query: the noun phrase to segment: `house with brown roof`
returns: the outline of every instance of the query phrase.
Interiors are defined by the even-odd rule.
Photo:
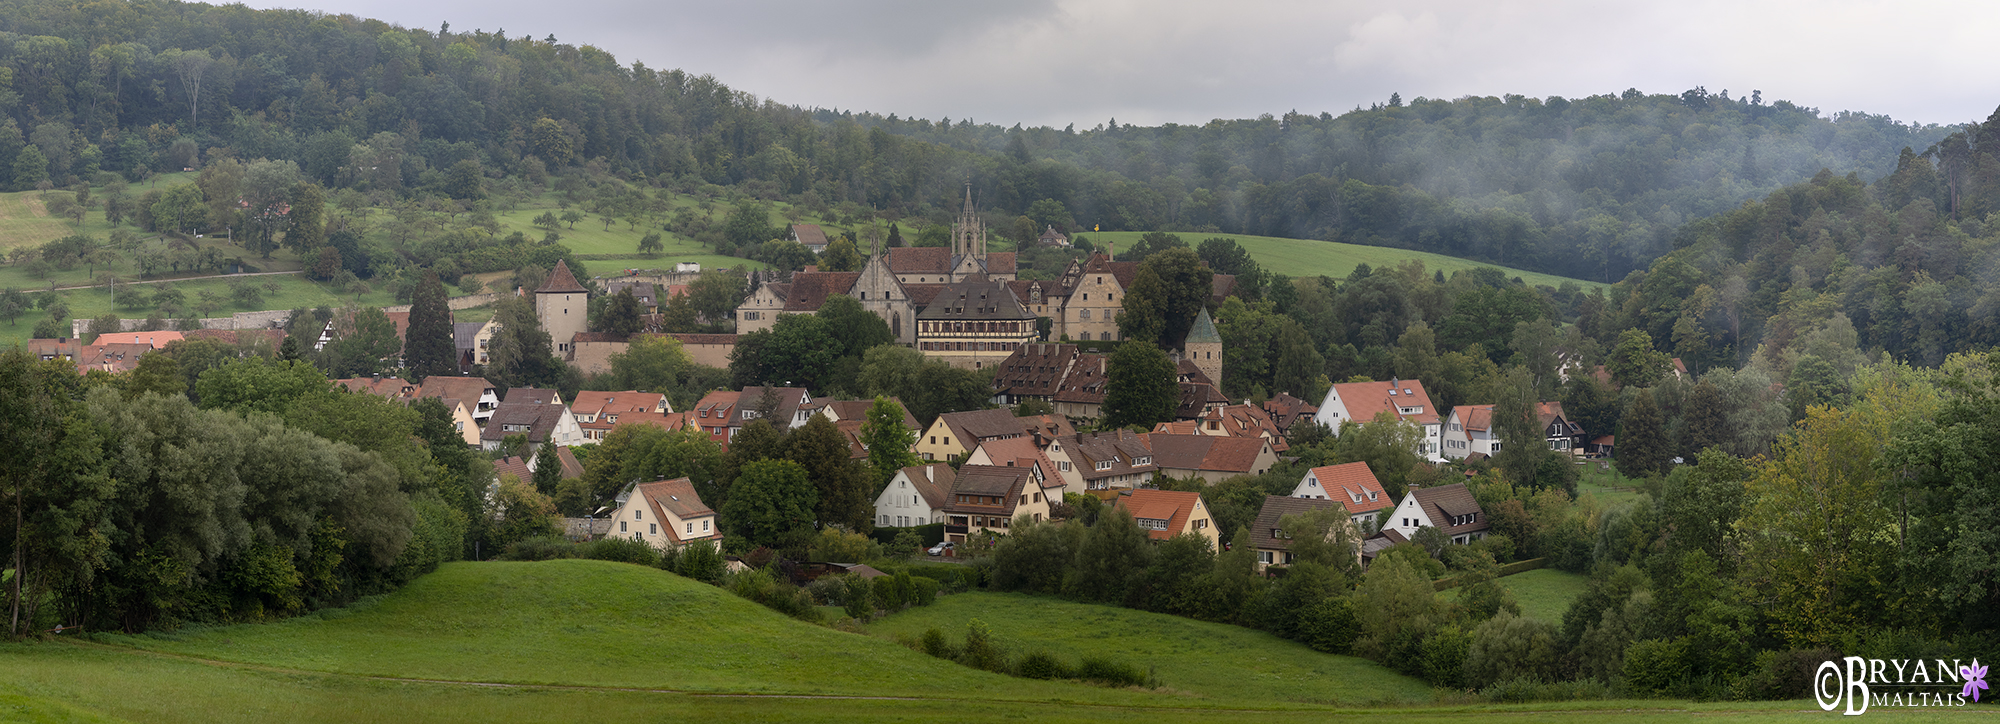
[[[956,472],[946,463],[933,463],[900,469],[878,494],[874,504],[878,527],[910,527],[942,522],[943,511],[952,493]]]
[[[785,314],[815,314],[830,296],[849,294],[861,276],[861,272],[833,272],[801,271],[793,274],[789,282],[775,282],[763,284],[738,307],[736,333],[741,334],[773,328],[778,316]]]
[[[679,548],[692,542],[706,540],[720,543],[722,535],[715,511],[702,502],[688,477],[635,484],[617,497],[617,507],[610,517],[617,527],[606,536],[641,540],[661,549]]]
[[[1067,492],[1083,492],[1081,485],[1074,491],[1068,489],[1066,480],[1058,474],[1056,465],[1038,442],[1041,438],[1031,436],[989,440],[981,442],[967,457],[965,464],[1010,467],[1024,467],[1037,466],[1048,475],[1043,484],[1053,499],[1058,500]]]
[[[1243,437],[1270,440],[1274,451],[1281,454],[1289,449],[1279,427],[1265,409],[1247,403],[1238,405],[1226,405],[1210,409],[1198,419],[1158,423],[1155,428],[1154,433],[1185,434],[1196,434],[1227,437]]]
[[[835,400],[828,398],[821,398],[806,405],[804,409],[811,415],[823,416],[834,422],[865,421],[868,412],[874,405],[874,399],[844,400]],[[904,426],[914,432],[921,432],[923,428],[897,397],[890,397],[889,401],[895,403],[902,412]]]
[[[1239,476],[1263,474],[1279,461],[1270,441],[1251,437],[1221,437],[1197,434],[1187,435],[1160,433],[1151,433],[1144,436],[1158,474],[1181,479],[1200,479],[1211,484]]]
[[[694,425],[711,434],[711,439],[726,444],[750,421],[768,415],[769,421],[781,431],[803,424],[812,413],[812,398],[806,389],[796,388],[751,386],[738,391],[719,390],[708,393],[692,408]]]
[[[799,243],[815,253],[820,254],[824,253],[829,243],[829,238],[820,226],[813,224],[794,224],[789,227],[789,240]]]
[[[1052,475],[1038,467],[968,465],[957,470],[952,489],[944,507],[946,541],[964,542],[969,535],[984,533],[1005,534],[1015,521],[1041,521],[1048,519],[1051,490],[1045,489],[1045,483],[1059,491],[1060,486],[1048,482]]]
[[[1442,528],[1454,544],[1466,544],[1487,536],[1491,523],[1463,482],[1449,485],[1428,487],[1412,486],[1384,524],[1383,531],[1393,530],[1405,538],[1413,538],[1419,529],[1428,526]]]
[[[1057,413],[1070,417],[1086,419],[1100,418],[1108,380],[1106,364],[1109,355],[1094,353],[1080,354],[1071,365],[1069,373],[1061,381],[1053,399]]]
[[[1328,500],[1336,501],[1345,506],[1353,522],[1364,530],[1373,530],[1373,522],[1383,509],[1392,508],[1393,502],[1366,462],[1357,462],[1312,468],[1303,476],[1292,492],[1292,498]]]
[[[84,345],[79,338],[38,338],[28,340],[27,350],[30,355],[41,361],[56,359],[74,362],[80,354]]]
[[[1043,451],[1057,466],[1057,473],[1065,478],[1067,490],[1097,491],[1136,488],[1152,480],[1158,470],[1144,436],[1122,429],[1112,431],[1056,436]]]
[[[1078,346],[1070,344],[1031,343],[1022,345],[998,364],[992,384],[995,404],[1012,406],[1031,399],[1053,402],[1065,379],[1081,354]]]
[[[612,281],[604,283],[604,288],[606,296],[614,296],[626,290],[630,290],[638,304],[641,314],[657,314],[661,300],[659,296],[660,292],[654,283],[645,281],[628,281]]]
[[[1288,437],[1294,425],[1301,419],[1311,420],[1318,410],[1317,406],[1286,392],[1282,392],[1263,403],[1263,408],[1280,434]]]
[[[704,432],[708,434],[711,440],[725,445],[732,435],[731,423],[735,419],[735,410],[741,395],[740,391],[718,390],[707,393],[689,412],[692,416],[690,422]]]
[[[1213,549],[1220,550],[1219,534],[1208,509],[1199,493],[1188,491],[1170,491],[1154,489],[1136,489],[1122,492],[1114,499],[1113,505],[1129,510],[1140,528],[1156,543],[1187,532],[1207,539]]]
[[[1291,565],[1294,561],[1290,548],[1293,538],[1292,533],[1285,530],[1282,523],[1285,516],[1299,515],[1336,507],[1338,502],[1327,499],[1275,496],[1266,496],[1255,521],[1250,528],[1251,545],[1257,554],[1257,571],[1262,572],[1271,566]]]
[[[510,393],[509,399],[499,405],[481,432],[481,447],[486,450],[498,450],[509,435],[525,435],[529,445],[538,447],[545,442],[552,442],[559,446],[572,446],[586,443],[582,430],[568,407],[557,402],[545,402],[533,395],[518,395],[522,399],[517,402],[515,393]]]
[[[978,369],[999,364],[1023,345],[1034,342],[1038,337],[1036,315],[1026,309],[1007,284],[975,275],[967,280],[950,284],[917,313],[917,345],[926,357],[941,360],[960,368]]]
[[[928,461],[941,461],[968,454],[983,441],[1037,435],[1052,437],[1075,433],[1067,421],[1058,416],[1016,417],[1010,410],[991,409],[943,413],[920,435],[916,448],[919,456]]]
[[[1421,427],[1424,434],[1415,452],[1422,458],[1435,462],[1443,462],[1441,439],[1442,416],[1434,406],[1420,381],[1394,379],[1384,382],[1365,382],[1333,384],[1319,405],[1314,419],[1338,435],[1342,424],[1351,422],[1358,425],[1370,424],[1380,415],[1386,414]]]
[[[1052,224],[1046,226],[1044,233],[1038,238],[1037,243],[1044,246],[1063,248],[1069,248],[1071,244],[1069,237],[1053,228]]]
[[[498,391],[493,384],[481,377],[435,375],[425,378],[415,394],[421,398],[434,397],[463,400],[469,410],[476,424],[483,425],[489,420],[499,403]]]

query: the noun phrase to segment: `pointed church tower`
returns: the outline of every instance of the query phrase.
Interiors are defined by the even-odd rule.
[[[588,292],[577,280],[564,261],[559,260],[557,266],[552,270],[543,286],[535,291],[536,311],[542,327],[550,336],[552,352],[559,358],[568,359],[571,351],[571,343],[576,333],[587,331]]]
[[[1184,358],[1191,361],[1218,386],[1222,384],[1223,351],[1221,338],[1207,311],[1204,307],[1199,313],[1183,343],[1182,348]]]
[[[987,253],[986,246],[987,239],[986,232],[973,204],[970,180],[965,183],[965,199],[960,217],[954,222],[952,230],[952,281],[960,281],[964,279],[968,269],[975,269],[981,272],[985,271]]]

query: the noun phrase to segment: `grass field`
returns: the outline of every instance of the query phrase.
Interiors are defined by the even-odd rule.
[[[1154,722],[1379,720],[1387,722],[1542,721],[1667,722],[1694,716],[1756,722],[1824,720],[1809,702],[1699,704],[1671,701],[1604,701],[1509,705],[1477,705],[1427,698],[1420,686],[1381,671],[1333,664],[1296,646],[1200,625],[1019,596],[963,595],[874,624],[878,633],[931,616],[978,616],[993,621],[1004,643],[1017,631],[1046,646],[1086,646],[1122,657],[1137,651],[1153,659],[1170,689],[1151,691],[1012,679],[935,660],[886,640],[799,623],[724,593],[656,570],[595,561],[451,564],[395,593],[345,609],[283,622],[79,641],[0,643],[0,722],[187,722],[203,724],[357,722],[734,721],[1113,721]],[[1281,683],[1273,671],[1293,671],[1344,688],[1380,687],[1417,697],[1413,703],[1368,709],[1336,708],[1258,696],[1301,686]],[[1917,722],[1917,714],[1882,709],[1869,715]],[[1925,722],[1963,711],[1924,711]],[[1033,604],[1014,616],[1006,606]]]
[[[871,633],[886,637],[919,637],[928,628],[937,627],[955,641],[963,637],[968,622],[975,617],[991,627],[997,642],[1015,656],[1042,649],[1074,663],[1086,655],[1102,655],[1127,664],[1151,668],[1165,687],[1220,701],[1289,702],[1334,704],[1405,703],[1430,699],[1429,686],[1363,659],[1319,653],[1301,644],[1250,629],[1116,607],[1074,603],[1052,598],[1006,593],[969,593],[941,598],[935,606],[908,610],[869,625]]]
[[[1527,571],[1497,579],[1498,583],[1510,592],[1520,607],[1522,617],[1538,619],[1560,627],[1563,616],[1573,601],[1585,592],[1589,580],[1588,576],[1546,568]],[[1462,589],[1451,589],[1440,594],[1455,597]]]
[[[1609,288],[1605,284],[1475,262],[1427,252],[1322,241],[1232,234],[1176,233],[1192,247],[1209,237],[1225,237],[1235,239],[1267,271],[1295,277],[1316,276],[1345,277],[1363,262],[1377,268],[1394,265],[1409,259],[1422,260],[1427,270],[1441,270],[1448,276],[1456,271],[1485,267],[1500,268],[1509,278],[1520,277],[1530,285],[1558,286],[1567,281],[1577,283],[1587,291],[1593,288]],[[1107,240],[1129,250],[1146,232],[1087,232],[1083,235],[1100,249]]]
[[[1608,507],[1614,507],[1635,501],[1641,498],[1640,481],[1624,477],[1616,472],[1615,466],[1609,470],[1600,470],[1598,464],[1605,461],[1590,460],[1581,469],[1583,473],[1578,482],[1578,496],[1592,495]]]

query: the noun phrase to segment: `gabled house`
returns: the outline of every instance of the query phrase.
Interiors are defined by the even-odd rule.
[[[1250,530],[1251,544],[1257,555],[1257,571],[1262,572],[1272,565],[1292,565],[1293,557],[1290,548],[1293,536],[1282,528],[1282,519],[1288,515],[1298,515],[1335,507],[1338,502],[1327,499],[1275,496],[1266,496],[1255,521]]]
[[[993,382],[994,402],[1001,405],[1016,405],[1031,399],[1053,402],[1064,380],[1080,355],[1079,347],[1072,344],[1031,343],[1022,345],[997,366]]]
[[[1585,454],[1587,435],[1585,430],[1566,417],[1561,401],[1538,402],[1537,410],[1539,422],[1543,429],[1545,438],[1551,450],[1573,455]]]
[[[735,418],[735,408],[739,401],[741,392],[736,391],[719,390],[710,392],[703,397],[689,413],[694,416],[690,421],[704,432],[708,433],[711,440],[726,444],[732,434],[730,424]]]
[[[1463,459],[1475,453],[1483,454],[1489,457],[1500,449],[1500,441],[1492,425],[1494,405],[1462,405],[1453,408],[1445,419],[1441,437],[1443,455],[1449,459]]]
[[[1212,408],[1198,419],[1159,423],[1152,432],[1157,433],[1206,435],[1210,436],[1256,438],[1270,440],[1274,451],[1281,454],[1289,449],[1280,427],[1273,420],[1265,409],[1245,403]]]
[[[486,450],[499,450],[506,437],[513,435],[525,435],[529,444],[538,448],[545,440],[560,446],[575,446],[588,442],[574,416],[567,407],[559,403],[540,402],[530,396],[524,396],[524,401],[516,402],[511,399],[498,406],[481,433],[481,447]]]
[[[1198,478],[1211,484],[1239,476],[1263,474],[1279,461],[1270,440],[1252,437],[1219,437],[1195,434],[1185,435],[1150,433],[1145,438],[1158,474],[1182,479]]]
[[[660,301],[654,283],[642,281],[615,281],[604,284],[606,297],[613,296],[629,289],[637,301],[641,314],[657,314]]]
[[[416,395],[421,398],[437,397],[463,400],[476,424],[483,425],[489,420],[499,403],[497,391],[493,384],[480,377],[454,377],[442,375],[427,377],[418,388]]]
[[[539,388],[510,388],[501,399],[505,402],[511,403],[528,402],[540,404],[564,404],[559,391]]]
[[[1288,438],[1295,424],[1302,420],[1311,421],[1318,410],[1317,406],[1290,394],[1282,392],[1263,404],[1263,408],[1280,433]]]
[[[810,407],[813,400],[808,391],[802,388],[750,386],[735,393],[735,404],[728,408],[728,438],[733,438],[745,424],[756,419],[766,419],[781,432],[803,424],[812,413]],[[720,402],[723,398],[718,393],[709,393]],[[710,398],[704,396],[704,403]],[[698,402],[697,413],[701,409]]]
[[[1016,417],[1010,410],[992,409],[943,413],[918,438],[916,450],[925,461],[949,460],[956,456],[967,454],[980,443],[989,440],[1028,436],[1038,434],[1048,437],[1072,434],[1074,429],[1061,416]]]
[[[960,466],[956,474],[953,488],[944,508],[946,540],[962,542],[970,535],[986,532],[1005,534],[1015,520],[1038,521],[1047,519],[1050,502],[1042,484],[1050,475],[1037,466],[1019,467],[972,465]]]
[[[1384,382],[1345,383],[1332,385],[1319,405],[1314,419],[1338,434],[1343,423],[1368,424],[1384,413],[1420,426],[1425,433],[1415,452],[1422,458],[1435,462],[1443,462],[1440,442],[1442,419],[1420,381],[1394,379]]]
[[[1490,529],[1490,522],[1463,482],[1449,485],[1419,488],[1412,486],[1384,524],[1383,531],[1393,530],[1404,538],[1413,538],[1419,529],[1427,526],[1442,528],[1454,544],[1465,544],[1486,537]]]
[[[1332,500],[1344,505],[1356,525],[1367,529],[1380,512],[1393,506],[1390,496],[1373,474],[1365,461],[1318,467],[1308,470],[1294,489],[1290,497],[1304,499]]]
[[[606,535],[645,541],[657,548],[678,548],[694,541],[711,540],[720,543],[722,536],[715,512],[700,499],[689,478],[635,484],[617,497],[617,507],[611,518],[616,527]]]
[[[1054,396],[1056,412],[1068,417],[1094,419],[1101,417],[1101,407],[1105,397],[1108,380],[1106,365],[1108,355],[1092,353],[1079,355],[1071,365],[1069,373],[1062,379]]]
[[[1106,432],[1066,435],[1055,438],[1045,450],[1049,457],[1057,462],[1058,473],[1066,479],[1066,488],[1074,490],[1080,485],[1083,490],[1090,491],[1136,488],[1150,481],[1158,470],[1144,436],[1120,429]]]
[[[83,346],[79,338],[39,338],[29,340],[27,347],[28,353],[39,361],[47,361],[57,359],[74,362],[81,353]]]
[[[1025,467],[1038,466],[1046,475],[1042,482],[1046,493],[1054,500],[1059,500],[1066,492],[1082,492],[1081,485],[1074,491],[1067,490],[1067,481],[1056,472],[1056,465],[1031,436],[983,441],[969,455],[964,464],[1009,467]]]
[[[1220,550],[1219,534],[1208,509],[1199,493],[1188,491],[1171,491],[1152,489],[1136,489],[1122,492],[1114,499],[1114,505],[1129,510],[1140,528],[1156,543],[1184,533],[1190,533],[1206,538],[1213,549]]]
[[[940,522],[955,481],[956,473],[947,463],[933,463],[901,469],[878,494],[874,504],[878,527],[912,527]]]
[[[621,416],[639,414],[651,416],[649,422],[665,423],[665,414],[673,412],[665,394],[633,391],[620,392],[580,391],[570,405],[570,409],[585,432],[585,436],[592,441],[600,441],[619,423]]]
[[[835,423],[848,422],[865,422],[868,412],[874,405],[873,399],[848,400],[834,400],[827,398],[821,398],[816,401],[807,404],[805,408],[809,414],[822,416]],[[892,397],[888,399],[901,409],[904,426],[913,432],[922,433],[922,427],[899,398]]]
[[[824,253],[829,243],[829,238],[820,226],[813,224],[794,224],[789,227],[790,231],[790,240],[799,243],[816,254]]]

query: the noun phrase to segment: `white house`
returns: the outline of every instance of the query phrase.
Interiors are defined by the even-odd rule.
[[[1479,452],[1490,457],[1500,449],[1501,443],[1492,425],[1494,405],[1462,405],[1454,408],[1445,419],[1442,435],[1442,449],[1444,456],[1450,459],[1462,459]]]
[[[1346,507],[1352,521],[1363,531],[1373,530],[1370,524],[1383,509],[1392,507],[1391,498],[1373,474],[1365,461],[1312,468],[1303,476],[1290,497],[1338,501]]]
[[[941,514],[954,483],[955,472],[948,464],[936,463],[903,468],[895,475],[878,495],[874,503],[878,527],[909,527],[941,522]]]
[[[1413,538],[1419,529],[1427,526],[1442,528],[1454,544],[1465,544],[1486,537],[1491,524],[1463,482],[1450,485],[1425,488],[1412,487],[1392,512],[1383,526],[1383,532],[1394,531],[1405,538]]]
[[[1432,462],[1442,462],[1440,439],[1441,418],[1420,381],[1394,379],[1384,382],[1367,382],[1336,384],[1331,386],[1314,417],[1315,421],[1325,425],[1337,435],[1343,422],[1366,424],[1385,412],[1422,427],[1424,436],[1416,452],[1422,457]]]
[[[714,511],[702,502],[688,478],[634,484],[617,498],[618,507],[611,517],[612,525],[606,536],[646,541],[657,548],[676,548],[698,540],[721,540],[722,534]]]

